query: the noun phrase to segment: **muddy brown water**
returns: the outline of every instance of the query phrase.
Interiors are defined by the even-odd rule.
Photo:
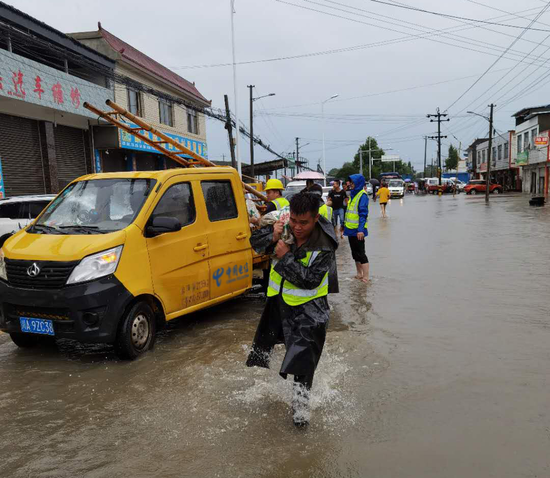
[[[294,429],[289,412],[291,386],[272,371],[245,368],[244,363],[263,303],[256,298],[244,298],[173,323],[160,335],[155,349],[136,362],[118,362],[109,347],[58,343],[58,347],[29,351],[18,350],[5,335],[0,335],[0,477],[365,477],[550,477],[550,331],[549,258],[550,208],[529,208],[527,196],[498,196],[486,207],[483,198],[460,197],[408,197],[390,203],[388,220],[379,218],[378,204],[371,204],[370,235],[367,242],[373,281],[366,287],[352,279],[354,267],[346,244],[338,254],[341,294],[330,297],[333,309],[327,341],[314,386],[312,423],[307,430]],[[274,364],[280,363],[284,351],[277,349]]]

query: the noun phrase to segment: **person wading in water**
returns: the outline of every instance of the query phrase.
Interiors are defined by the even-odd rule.
[[[310,193],[299,193],[290,200],[290,226],[295,240],[295,244],[287,245],[281,239],[284,225],[279,222],[272,227],[264,227],[253,234],[250,241],[253,248],[259,253],[270,253],[274,250],[276,257],[272,263],[267,294],[267,301],[257,329],[246,365],[269,368],[271,352],[276,343],[285,343],[286,353],[279,373],[285,380],[288,374],[294,375],[292,408],[294,425],[302,427],[309,423],[310,414],[309,399],[315,371],[323,350],[329,317],[328,293],[337,291],[335,252],[338,246],[332,223],[319,215],[319,197]]]

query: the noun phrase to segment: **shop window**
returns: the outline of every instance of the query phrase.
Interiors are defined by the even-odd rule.
[[[136,90],[131,88],[127,88],[128,98],[128,111],[133,114],[137,116],[142,116],[141,96],[140,92]]]
[[[508,159],[509,151],[509,143],[507,142],[504,143],[504,148],[503,159]]]
[[[498,145],[498,154],[497,158],[499,161],[502,160],[503,145],[501,144],[502,145]]]
[[[483,150],[482,153],[482,163],[485,163],[486,161],[486,150]]]
[[[209,218],[211,222],[232,219],[238,216],[237,208],[232,188],[230,181],[204,181],[201,184],[207,208]]]
[[[523,138],[521,134],[518,134],[517,139],[517,152],[520,153],[523,151],[522,138]]]
[[[188,132],[194,134],[199,134],[199,130],[198,115],[196,110],[190,109],[188,107],[187,112],[187,116]]]
[[[526,150],[530,149],[531,145],[529,143],[529,132],[525,132],[523,135],[524,150]]]
[[[497,154],[497,149],[496,147],[492,147],[492,151],[491,164],[494,165],[496,164]]]
[[[531,130],[531,147],[534,147],[535,145],[535,138],[537,134],[537,128],[535,128]]]
[[[170,187],[165,193],[157,205],[151,217],[150,222],[156,217],[170,217],[175,218],[184,226],[188,225],[194,222],[196,217],[196,212],[191,187],[189,183],[180,183]]]
[[[170,126],[173,126],[173,107],[171,103],[165,100],[159,99],[159,113],[160,123]]]

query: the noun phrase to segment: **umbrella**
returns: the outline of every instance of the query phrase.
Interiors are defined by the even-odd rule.
[[[374,186],[376,186],[380,185],[380,182],[376,179],[373,178],[368,181]]]
[[[316,180],[322,180],[326,177],[322,174],[317,172],[311,171],[306,171],[298,174],[292,179],[297,180],[309,180],[307,179]]]

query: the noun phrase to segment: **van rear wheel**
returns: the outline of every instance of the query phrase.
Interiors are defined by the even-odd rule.
[[[39,337],[36,335],[21,333],[15,332],[17,333],[9,333],[12,340],[18,347],[23,348],[29,348],[36,347],[39,343]]]
[[[155,319],[154,313],[150,306],[145,302],[138,302],[131,307],[121,321],[117,335],[115,346],[116,353],[120,358],[125,359],[134,360],[153,346],[156,334]]]

